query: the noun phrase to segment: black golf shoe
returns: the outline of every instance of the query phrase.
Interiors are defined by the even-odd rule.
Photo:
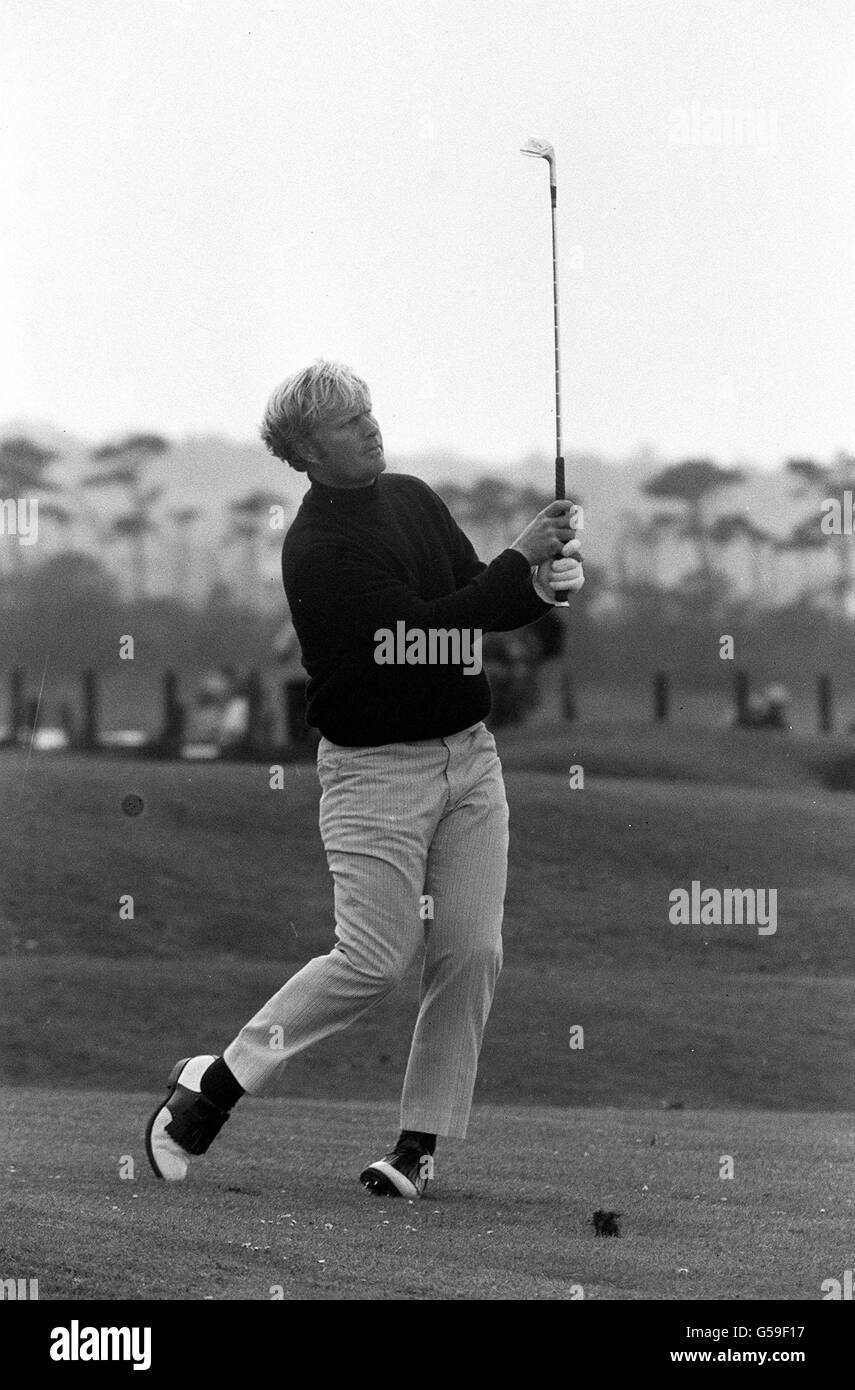
[[[360,1181],[374,1196],[417,1198],[422,1196],[429,1180],[434,1178],[434,1158],[415,1144],[396,1149],[366,1167],[360,1174]]]
[[[170,1073],[166,1098],[158,1104],[148,1123],[145,1135],[146,1152],[153,1171],[158,1178],[168,1181],[180,1181],[186,1177],[190,1158],[205,1153],[231,1113],[216,1106],[200,1092],[200,1079],[210,1064],[217,1059],[212,1056],[198,1056],[179,1061]]]

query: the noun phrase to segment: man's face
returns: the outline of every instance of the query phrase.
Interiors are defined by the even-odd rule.
[[[355,408],[330,415],[314,428],[312,435],[312,459],[307,470],[311,478],[332,487],[368,487],[386,466],[379,426],[370,408]]]

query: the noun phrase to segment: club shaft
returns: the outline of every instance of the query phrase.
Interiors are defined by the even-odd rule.
[[[525,154],[548,160],[551,216],[553,292],[555,425],[556,444],[555,467],[555,500],[565,500],[566,494],[565,465],[562,444],[561,371],[559,315],[558,259],[557,250],[557,180],[555,154],[552,144],[546,140],[531,138],[521,150]],[[553,590],[556,602],[566,606],[569,598],[569,589]]]
[[[555,499],[563,499],[566,495],[565,465],[562,444],[561,378],[558,272],[556,211],[557,197],[557,184],[550,185],[552,243],[553,291],[555,418],[556,444],[555,473]],[[555,601],[560,604],[567,604],[569,599],[569,590],[554,590]]]
[[[558,475],[560,462],[560,470],[563,476],[562,422],[561,409],[561,376],[558,275],[556,215],[557,190],[554,185],[550,188],[551,204],[553,295],[554,354],[555,420],[556,442],[556,498],[564,498],[564,480],[562,475],[560,492],[558,488]]]

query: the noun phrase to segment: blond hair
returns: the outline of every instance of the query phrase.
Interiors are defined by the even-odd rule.
[[[270,452],[297,470],[305,472],[308,464],[303,455],[304,446],[311,443],[313,429],[318,423],[341,412],[357,410],[371,411],[371,399],[368,385],[350,368],[341,362],[319,359],[311,365],[285,379],[270,395],[260,429],[261,438]]]

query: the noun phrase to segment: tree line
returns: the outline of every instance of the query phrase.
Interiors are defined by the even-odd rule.
[[[637,524],[634,542],[646,559],[642,574],[629,572],[621,548],[609,568],[587,565],[590,582],[577,598],[568,626],[571,653],[580,681],[640,681],[659,666],[681,672],[687,681],[702,685],[729,679],[711,655],[710,630],[735,632],[763,670],[795,680],[800,665],[849,675],[855,653],[853,536],[823,533],[818,520],[822,503],[855,491],[855,458],[841,453],[830,464],[799,457],[787,461],[784,473],[790,496],[809,510],[782,535],[772,534],[736,508],[722,511],[722,500],[746,475],[708,459],[687,459],[658,470],[640,488],[658,509]],[[241,547],[241,583],[238,590],[211,582],[201,602],[190,600],[185,574],[188,538],[201,514],[199,507],[160,508],[165,489],[150,482],[150,465],[170,449],[169,441],[157,434],[133,434],[90,450],[88,470],[76,485],[62,485],[51,475],[59,454],[20,436],[0,441],[0,498],[38,496],[40,515],[59,528],[63,548],[23,568],[15,557],[19,547],[7,544],[0,605],[0,638],[5,660],[35,660],[48,645],[58,661],[71,667],[85,650],[96,664],[114,659],[116,630],[143,634],[145,648],[165,664],[205,664],[216,660],[251,661],[259,643],[271,649],[282,614],[272,615],[258,604],[261,548],[269,541],[269,509],[282,501],[274,494],[255,490],[231,502],[223,545]],[[550,497],[544,489],[484,474],[467,486],[452,481],[436,487],[484,557],[497,553]],[[758,567],[771,556],[827,549],[833,560],[832,578],[819,578],[793,598],[764,609],[734,589],[727,571],[727,549],[736,539],[747,543]],[[173,572],[167,594],[150,592],[149,540],[158,532],[172,548]],[[689,550],[691,565],[676,583],[666,581],[659,558],[676,539]],[[133,580],[130,595],[119,596],[108,560],[115,544],[121,544]]]
[[[171,588],[181,599],[187,596],[189,542],[195,525],[203,515],[200,507],[171,506],[160,519],[155,511],[166,489],[147,480],[152,462],[170,450],[169,440],[158,434],[138,433],[92,448],[87,455],[91,467],[76,484],[61,483],[51,476],[51,467],[61,456],[58,451],[45,448],[22,436],[0,440],[0,499],[35,495],[39,500],[39,517],[55,525],[62,537],[62,550],[106,554],[118,543],[122,548],[135,600],[144,600],[150,593],[150,538],[166,529],[172,560]],[[271,507],[281,504],[280,496],[260,489],[231,500],[224,545],[239,547],[242,587],[246,596],[259,592],[263,546],[270,536],[268,522]],[[7,570],[13,574],[21,568],[20,547],[6,546],[9,559]],[[100,498],[109,498],[107,505],[97,505]]]

